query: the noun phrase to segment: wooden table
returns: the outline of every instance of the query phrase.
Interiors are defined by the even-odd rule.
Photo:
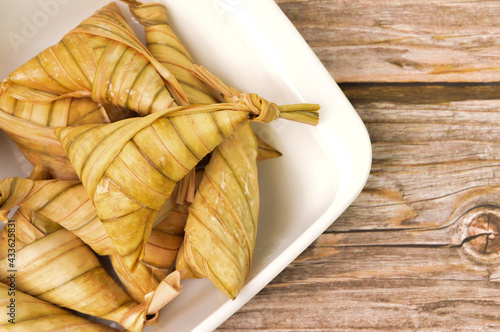
[[[331,227],[269,285],[220,327],[219,331],[234,330],[310,331],[397,330],[500,330],[500,35],[500,1],[430,0],[277,0],[278,5],[295,25],[338,83],[367,126],[372,141],[373,165],[366,187],[355,201]]]

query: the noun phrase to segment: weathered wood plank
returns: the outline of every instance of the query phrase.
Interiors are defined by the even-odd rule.
[[[302,34],[337,82],[471,82],[500,81],[500,39],[496,37],[500,34],[500,6],[497,1],[465,0],[442,0],[427,2],[412,0],[399,1],[385,0],[374,1],[366,0],[343,0],[339,1],[323,0],[300,1],[288,0],[276,0],[280,7]]]
[[[313,330],[324,331],[385,330],[405,330],[474,329],[478,327],[495,330],[500,328],[500,318],[496,317],[500,303],[500,268],[496,254],[499,220],[474,216],[476,212],[500,205],[500,146],[498,142],[500,123],[500,105],[496,85],[470,84],[340,84],[342,88],[366,124],[373,143],[373,165],[365,189],[350,207],[322,236],[267,287],[222,326],[219,330]]]
[[[328,230],[258,295],[221,326],[219,330],[261,331],[385,331],[500,330],[500,240],[500,122],[500,20],[500,3],[496,1],[439,0],[425,3],[414,0],[397,1],[341,0],[276,0],[328,69],[343,90],[367,126],[373,145],[373,166],[366,187],[357,199]]]
[[[443,248],[431,250],[424,248],[341,248],[324,257],[324,244],[321,237],[316,243],[232,318],[222,325],[219,330],[266,330],[277,331],[298,330],[305,331],[404,330],[475,330],[479,327],[496,329],[500,328],[500,320],[497,316],[500,305],[500,287],[493,287],[488,281],[488,267],[479,267],[464,258],[457,248]]]

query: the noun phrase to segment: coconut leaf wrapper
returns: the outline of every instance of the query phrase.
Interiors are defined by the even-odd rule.
[[[85,189],[79,180],[37,180],[18,178],[7,178],[0,181],[0,218],[7,223],[7,215],[13,208],[20,206],[33,211],[39,216],[58,224],[71,231],[100,255],[108,255],[116,252],[114,245],[99,219],[96,210]]]
[[[59,141],[55,135],[53,128],[43,126],[35,124],[26,120],[20,119],[0,111],[0,128],[5,132],[8,137],[14,141],[16,145],[28,161],[33,165],[41,165],[45,172],[56,178],[69,179],[76,179],[78,178]]]
[[[145,255],[135,271],[131,271],[124,265],[122,260],[119,255],[115,254],[110,256],[110,260],[117,275],[128,294],[132,296],[137,302],[141,303],[145,301],[147,294],[156,289],[160,281],[167,277],[169,273],[183,239],[184,228],[187,217],[187,194],[190,190],[187,188],[193,187],[193,193],[195,184],[192,180],[192,174],[195,172],[190,172],[182,179],[177,184],[172,194],[154,218],[158,220],[153,223],[153,228],[145,247]],[[180,200],[186,204],[176,203]]]
[[[31,185],[16,185],[25,180],[27,184],[32,184],[32,181],[41,181],[45,179],[47,175],[42,171],[40,167],[36,166],[30,175],[29,180],[17,178],[4,179],[0,181],[0,219],[5,223],[9,222],[12,226],[2,228],[0,239],[0,258],[5,258],[11,245],[8,240],[13,234],[15,238],[15,250],[21,249],[27,245],[34,242],[50,233],[52,233],[63,228],[62,226],[51,220],[38,214],[34,211],[18,204],[30,191]],[[15,206],[20,206],[10,219],[8,218],[9,210]],[[14,225],[14,232],[9,236],[9,230]]]
[[[34,241],[24,245],[16,251],[16,286],[19,290],[60,307],[71,309],[89,315],[117,322],[131,331],[142,331],[143,326],[148,323],[147,315],[156,315],[161,308],[180,292],[180,287],[177,274],[170,275],[162,281],[154,291],[148,294],[144,303],[136,303],[106,272],[93,252],[78,238],[70,232],[64,229],[60,229],[46,235],[40,236]],[[0,259],[0,282],[7,282],[9,277],[8,268],[8,256]],[[17,232],[22,225],[18,225]]]
[[[152,272],[155,277],[161,280],[167,276],[176,258],[179,249],[184,239],[184,229],[188,216],[188,205],[178,204],[171,213],[156,226],[153,228],[145,249],[145,255],[143,259],[143,264],[147,266]]]
[[[11,74],[3,83],[3,91],[14,85],[16,89],[11,94],[15,98],[38,103],[45,103],[68,97],[89,97],[100,105],[109,104],[133,110],[140,114],[146,114],[172,106],[174,101],[165,84],[173,90],[181,103],[185,100],[182,91],[173,77],[148,51],[139,41],[127,23],[116,3],[111,3],[98,11],[64,36],[60,42],[43,51]]]
[[[262,110],[261,118],[265,118],[277,114],[280,118],[311,125],[317,125],[319,122],[319,112],[320,106],[317,104],[303,103],[284,105],[280,105],[270,102],[254,93],[246,93],[228,85],[219,78],[203,67],[195,65],[192,70],[192,74],[210,87],[222,94],[226,102],[240,103],[242,105],[247,105],[251,109],[255,105],[260,105],[258,108]],[[273,110],[267,114],[266,109]]]
[[[19,178],[7,178],[0,181],[0,213],[3,213],[3,221],[7,222],[6,214],[13,208],[19,206],[26,208],[21,211],[31,211],[37,214],[37,218],[33,218],[32,214],[26,218],[17,212],[14,216],[16,224],[26,224],[21,227],[21,231],[26,229],[33,233],[22,239],[17,239],[18,244],[36,240],[48,233],[58,229],[60,225],[71,231],[100,255],[110,255],[111,262],[126,291],[136,302],[141,303],[145,302],[145,295],[155,291],[160,281],[168,275],[168,266],[166,272],[157,278],[148,267],[139,265],[138,269],[133,274],[125,268],[119,256],[115,254],[116,250],[112,242],[97,216],[97,213],[86,191],[78,180],[71,181],[65,180],[35,180]],[[151,244],[148,257],[156,258],[164,253],[163,247]],[[1,247],[5,246],[5,256],[8,248],[6,228],[3,232],[4,242],[0,242],[0,257],[3,257]],[[53,224],[40,225],[40,219]],[[30,224],[35,220],[39,222],[35,225]],[[157,247],[161,252],[154,252]],[[31,222],[27,222],[27,218],[31,220]],[[182,242],[182,239],[175,242]]]
[[[26,101],[22,95],[15,97],[16,93],[16,84],[9,84],[7,80],[2,87],[2,93],[0,96],[0,109],[4,112],[15,117],[43,126],[50,127],[55,127],[93,123],[104,123],[109,122],[108,113],[104,107],[89,98],[77,98],[71,97],[54,100],[53,102],[45,103]],[[37,100],[37,96],[35,93],[43,94],[43,91],[29,91],[35,94],[29,97],[29,100]]]
[[[136,302],[141,303],[145,302],[148,294],[154,291],[158,288],[160,281],[167,277],[169,271],[167,266],[165,274],[161,274],[154,273],[153,269],[145,260],[146,257],[161,257],[164,253],[163,248],[164,244],[158,246],[150,244],[150,241],[156,237],[153,235],[147,240],[145,252],[145,258],[138,264],[136,269],[132,271],[125,265],[123,259],[119,254],[115,253],[109,256],[113,268],[122,285],[126,291]],[[153,223],[152,235],[156,233],[155,228],[159,226],[176,207],[175,197],[171,196],[166,201],[160,210],[155,215],[155,219]]]
[[[236,297],[242,287],[250,270],[257,232],[259,201],[257,173],[257,163],[258,145],[248,122],[220,144],[213,153],[208,164],[193,203],[189,209],[189,215],[185,229],[185,237],[176,262],[176,268],[183,277],[209,278],[219,289],[232,299]]]
[[[15,142],[19,149],[31,164],[43,166],[44,170],[54,178],[75,179],[77,176],[54,134],[53,127],[94,123],[105,123],[110,122],[107,112],[103,107],[88,98],[65,98],[46,103],[35,103],[15,98],[13,96],[16,85],[4,83],[0,92],[0,128]],[[34,91],[34,95],[42,92]],[[32,96],[35,101],[36,96]]]
[[[83,242],[70,232],[64,229],[60,229],[37,240],[16,251],[16,285],[19,290],[60,307],[64,307],[90,315],[108,319],[126,325],[128,324],[124,319],[137,305],[111,278],[103,268],[95,255]],[[8,258],[3,258],[0,262],[0,282],[8,282]]]
[[[129,295],[138,303],[143,303],[146,299],[147,294],[155,290],[158,286],[159,282],[168,276],[183,240],[184,228],[187,218],[187,206],[178,204],[173,211],[156,226],[152,229],[151,234],[145,246],[145,256],[132,273],[124,264],[120,256],[116,254],[109,256],[113,267],[122,284]]]
[[[104,123],[109,122],[108,110],[115,116],[129,109],[144,115],[176,105],[174,96],[181,105],[187,104],[187,100],[178,83],[170,72],[154,58],[138,40],[114,2],[104,7],[67,34],[60,42],[43,51],[9,75],[4,81],[0,89],[0,112],[5,113],[0,122],[0,126],[19,147],[21,151],[32,164],[40,164],[55,178],[76,178],[51,130],[44,130],[38,127],[56,127],[89,123]],[[7,116],[25,120],[31,124],[15,122],[16,126],[37,128],[35,132],[15,129],[13,125],[15,121]]]
[[[143,257],[145,246],[150,234],[155,215],[170,196],[176,183],[195,167],[198,162],[248,119],[248,113],[237,111],[235,105],[226,104],[177,107],[154,113],[144,117],[128,119],[109,124],[60,128],[55,131],[67,154],[96,208],[99,217],[128,269],[133,271]]]
[[[123,1],[129,4],[130,12],[145,29],[146,44],[148,49],[154,57],[174,75],[185,93],[188,100],[191,104],[203,103],[210,104],[216,103],[220,100],[214,90],[209,87],[196,77],[190,73],[194,65],[194,61],[186,48],[169,25],[168,20],[168,12],[165,6],[159,3],[152,3],[144,4],[134,1]]]
[[[15,290],[15,297],[11,294],[10,279],[7,284],[0,283],[0,330],[13,332],[32,331],[59,331],[84,332],[113,332],[119,330],[100,324],[94,323],[67,310],[58,307],[24,293],[19,290]],[[15,312],[11,314],[9,306],[12,298],[15,298]],[[12,318],[12,322],[8,321]]]
[[[29,210],[23,208],[19,208],[12,217],[10,222],[12,226],[5,226],[0,232],[0,259],[7,257],[9,253],[12,253],[11,249],[18,250],[35,241],[45,236],[49,232],[59,229],[61,227],[53,222],[52,227],[45,227],[47,222],[46,220],[35,218],[36,214]],[[12,234],[14,234],[15,242],[12,242]],[[39,224],[41,220],[45,224],[43,225]],[[12,233],[12,227],[14,227],[14,231]],[[14,244],[14,248],[10,247]]]
[[[123,261],[119,255],[116,253],[109,256],[111,264],[123,287],[128,294],[138,303],[144,303],[146,300],[146,295],[155,291],[159,284],[160,279],[155,276],[142,262],[138,264],[137,268],[132,272],[124,265]]]
[[[188,208],[194,199],[185,199],[179,184],[169,200],[170,201],[176,200],[179,195],[184,198],[180,199],[182,203],[170,205],[170,212],[153,228],[145,248],[145,254],[143,259],[135,272],[131,272],[123,266],[122,262],[116,254],[111,256],[111,261],[116,272],[126,290],[137,302],[142,303],[149,292],[157,287],[158,281],[164,279],[169,273],[174,263],[184,238],[184,230],[189,213]],[[265,150],[262,155],[261,151],[262,145],[258,144],[259,151],[257,160],[259,161],[274,157],[275,155]],[[196,176],[200,178],[197,183],[192,186],[197,188],[203,176],[204,171],[198,171]],[[188,174],[183,180],[190,176]],[[271,151],[276,151],[271,147]]]

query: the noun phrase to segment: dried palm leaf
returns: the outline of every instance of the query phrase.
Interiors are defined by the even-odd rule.
[[[242,287],[251,267],[252,257],[256,239],[259,205],[259,198],[257,176],[257,165],[258,145],[248,121],[215,149],[208,164],[193,203],[189,209],[189,214],[185,230],[185,237],[177,259],[176,268],[183,278],[195,277],[197,278],[208,277],[218,288],[232,299],[236,297]]]
[[[134,271],[129,270],[125,265],[121,256],[116,253],[109,256],[113,268],[122,285],[126,291],[136,302],[141,303],[145,302],[148,294],[154,291],[158,286],[161,280],[167,277],[169,265],[166,274],[162,275],[155,273],[153,268],[143,259]],[[153,223],[152,235],[146,244],[145,257],[155,257],[163,255],[162,247],[160,247],[148,244],[154,237],[156,227],[160,227],[163,221],[176,207],[175,197],[171,196],[156,214]]]
[[[119,322],[122,320],[122,316],[137,305],[108,275],[93,252],[80,240],[70,232],[64,229],[60,229],[47,234],[41,231],[33,242],[29,243],[24,242],[24,246],[16,251],[16,285],[19,290],[55,305],[72,309],[87,314],[101,317]],[[6,282],[9,275],[8,271],[9,262],[6,256],[0,262],[0,282]],[[16,217],[16,222],[23,219],[27,221],[26,225],[33,216]],[[18,231],[24,224],[18,224],[15,236]],[[21,214],[20,210],[15,214]]]
[[[59,141],[54,135],[54,126],[78,125],[92,123],[106,123],[131,116],[129,111],[108,105],[104,108],[89,99],[81,98],[65,98],[46,104],[38,104],[17,100],[9,106],[0,106],[0,127],[14,142],[29,162],[33,165],[40,165],[52,178],[69,179],[74,179],[78,178]],[[57,108],[61,109],[64,113],[56,116]],[[6,94],[1,94],[0,100],[8,98]],[[29,110],[31,107],[31,112],[22,110]]]
[[[176,191],[173,195],[178,203],[162,221],[157,226],[153,227],[150,237],[146,245],[145,254],[142,263],[148,267],[159,280],[163,279],[167,275],[169,270],[174,262],[184,237],[184,229],[188,216],[188,207],[193,203],[195,188],[197,189],[204,175],[204,164],[201,169],[196,172],[195,179],[191,176],[190,181],[185,181],[189,189]],[[257,161],[261,161],[281,156],[281,153],[271,146],[255,135],[258,145],[258,154]]]
[[[180,287],[177,274],[170,275],[158,286],[156,290],[148,295],[145,303],[139,304],[129,297],[113,279],[106,272],[93,252],[78,238],[70,232],[61,228],[46,234],[41,228],[34,232],[35,225],[44,224],[46,221],[39,222],[37,213],[23,214],[28,209],[19,209],[13,217],[16,222],[16,243],[22,244],[17,247],[15,264],[16,270],[16,283],[17,289],[33,296],[61,307],[68,308],[89,315],[111,320],[119,323],[131,331],[141,331],[143,326],[147,321],[147,315],[157,313],[160,308],[178,294]],[[0,282],[8,282],[9,259],[7,255],[0,260]],[[33,233],[30,240],[29,233]],[[22,230],[26,227],[27,231]]]
[[[157,288],[161,279],[157,278],[142,262],[138,264],[136,269],[132,272],[125,266],[121,257],[116,253],[109,256],[111,264],[123,287],[128,294],[138,303],[144,303],[146,300],[146,296]]]
[[[32,331],[59,331],[82,332],[110,332],[119,330],[110,327],[92,322],[69,311],[58,307],[17,290],[13,287],[0,283],[0,330],[13,332]]]
[[[191,170],[205,156],[248,119],[245,106],[243,112],[238,110],[241,105],[218,104],[178,107],[159,112],[140,118],[127,119],[110,124],[60,128],[55,131],[97,210],[98,215],[128,269],[133,270],[144,255],[144,247],[150,234],[154,217],[171,194],[175,184]],[[251,110],[258,113],[258,109]]]
[[[23,96],[13,97],[15,84],[5,83],[0,98],[0,109],[6,113],[21,119],[23,119],[42,126],[51,127],[55,127],[93,123],[104,123],[109,122],[109,117],[104,107],[88,98],[73,98],[73,97],[58,99],[49,103],[32,102],[24,100]],[[29,99],[36,99],[36,94]]]
[[[188,175],[180,181],[190,178],[188,181],[184,181],[190,189],[185,191],[181,189],[182,185],[177,186],[169,201],[173,198],[181,203],[175,205],[170,212],[158,225],[154,226],[145,248],[145,254],[143,259],[135,272],[131,272],[123,266],[121,261],[116,254],[112,256],[111,261],[120,279],[125,286],[126,291],[138,302],[143,302],[145,295],[155,288],[158,281],[166,277],[171,269],[184,238],[184,229],[188,216],[188,208],[194,198],[194,188],[198,187],[192,177]],[[276,150],[268,149],[262,157],[259,145],[259,155],[258,160],[268,159],[267,157],[275,157],[275,155],[267,152]],[[199,184],[204,173],[202,170],[195,173],[200,180],[195,181]],[[193,190],[193,198],[187,193]]]
[[[168,216],[152,229],[151,234],[145,247],[145,256],[133,272],[125,266],[121,257],[116,253],[109,256],[113,267],[125,290],[136,302],[141,303],[145,302],[148,294],[156,290],[160,281],[166,278],[169,274],[172,265],[174,261],[183,239],[185,221],[187,220],[187,212],[180,213],[180,210],[186,206],[178,204],[175,208]],[[172,223],[179,225],[175,230]]]
[[[75,177],[60,148],[55,142],[51,130],[44,130],[39,127],[52,127],[90,123],[101,123],[110,122],[103,105],[112,105],[105,108],[113,111],[127,109],[133,110],[140,114],[147,114],[176,105],[169,89],[180,104],[187,104],[187,100],[175,78],[158,62],[138,40],[114,2],[97,12],[70,32],[57,44],[41,52],[7,77],[0,88],[0,111],[6,112],[0,122],[0,127],[14,140],[28,160],[33,164],[41,164],[54,177],[71,178]],[[13,129],[11,123],[16,121],[6,116],[6,114],[31,122],[40,136]],[[25,123],[24,127],[31,126]]]
[[[144,4],[135,0],[121,0],[129,5],[130,12],[145,29],[145,34],[147,47],[153,56],[168,69],[174,75],[185,92],[188,99],[191,104],[204,103],[210,104],[215,103],[220,100],[216,92],[192,73],[196,70],[195,62],[190,54],[176,34],[170,26],[168,20],[168,10],[163,4],[157,3],[150,3]],[[281,156],[281,153],[267,143],[261,138],[256,135],[259,143],[259,160],[263,160]]]
[[[87,193],[79,180],[37,180],[18,178],[7,178],[0,181],[0,219],[6,222],[8,213],[17,206],[24,207],[37,213],[40,218],[44,218],[58,224],[71,231],[100,255],[109,255],[116,251],[110,238],[99,220],[95,209]]]
[[[153,223],[153,228],[150,236],[145,246],[145,255],[135,271],[131,271],[125,267],[122,260],[119,255],[115,254],[110,256],[113,267],[128,294],[130,294],[136,301],[140,303],[144,302],[147,294],[156,289],[160,280],[164,279],[168,275],[177,253],[183,238],[185,223],[187,219],[187,206],[192,200],[187,193],[193,190],[193,199],[194,197],[194,181],[193,176],[194,172],[191,172],[182,179],[177,184],[172,194],[160,211],[154,216],[158,221]]]
[[[253,105],[262,104],[261,110],[266,108],[266,107],[278,109],[274,113],[279,114],[279,117],[294,121],[312,125],[317,125],[319,120],[319,105],[306,103],[285,105],[278,105],[271,103],[255,94],[250,94],[244,93],[228,85],[211,73],[205,68],[195,65],[192,71],[193,74],[206,84],[222,94],[226,101],[236,103],[247,104],[250,109]]]
[[[125,1],[124,2],[128,3],[131,14],[145,27],[145,35],[147,47],[153,56],[171,72],[175,77],[184,91],[189,102],[193,104],[201,103],[210,104],[218,102],[218,98],[214,91],[196,77],[191,74],[191,70],[194,66],[194,62],[191,56],[169,25],[168,20],[168,13],[166,8],[163,4],[153,3],[143,4],[137,1]]]
[[[264,141],[261,137],[254,133],[255,135],[256,140],[257,138],[258,152],[257,161],[262,161],[270,159],[277,158],[282,156],[282,153],[278,150]]]
[[[145,255],[143,259],[143,264],[149,268],[156,277],[161,280],[166,277],[176,257],[184,237],[184,229],[188,216],[188,205],[178,204],[170,214],[155,227],[153,228],[145,249]]]
[[[45,171],[55,177],[65,179],[76,179],[77,176],[62,147],[59,141],[55,136],[53,128],[43,126],[21,119],[15,117],[0,111],[0,127],[16,144],[19,149],[30,163],[34,165],[42,165]]]
[[[42,218],[35,218],[36,214],[32,211],[20,207],[14,214],[7,225],[0,231],[0,259],[2,259],[13,253],[10,249],[14,247],[14,251],[20,250],[30,243],[34,242],[43,237],[49,232],[52,232],[60,228],[55,223],[51,224]],[[16,239],[11,239],[13,235]]]
[[[129,26],[115,3],[111,3],[98,11],[64,36],[60,42],[43,51],[11,74],[1,86],[5,94],[6,90],[15,98],[37,103],[46,103],[69,97],[90,97],[99,104],[109,104],[130,109],[142,114],[146,114],[172,106],[174,102],[165,84],[174,92],[180,103],[185,103],[185,97],[176,80],[148,51],[139,41]]]

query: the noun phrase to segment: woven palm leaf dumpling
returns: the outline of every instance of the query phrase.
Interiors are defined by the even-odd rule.
[[[100,324],[95,323],[81,317],[69,311],[33,297],[18,290],[16,292],[16,298],[15,305],[18,313],[15,318],[13,313],[11,317],[8,305],[11,305],[12,292],[6,284],[0,282],[0,330],[7,331],[45,331],[49,330],[56,331],[56,330],[63,331],[112,332],[118,332],[119,330]],[[12,319],[10,323],[8,319]]]
[[[255,135],[249,125],[245,125],[218,147],[212,156],[193,204],[189,208],[185,239],[176,265],[183,278],[196,277],[209,277],[217,287],[231,298],[235,298],[242,286],[250,269],[257,225],[258,209],[258,192],[256,158],[261,160],[281,155]],[[149,3],[143,4],[135,0],[125,0],[133,16],[144,26],[147,45],[152,54],[176,76],[191,102],[200,102],[222,99],[228,102],[237,103],[243,107],[264,109],[277,107],[254,94],[246,94],[228,86],[205,69],[197,66],[179,38],[170,26],[168,20],[168,12],[164,5],[157,3]],[[300,104],[277,108],[281,111],[290,113],[290,119],[315,125],[318,120],[316,104]],[[226,187],[224,175],[221,179],[220,174],[224,174],[247,190],[253,188],[252,193],[237,191],[233,183],[232,191]],[[233,239],[233,232],[238,233],[241,238]],[[254,179],[243,178],[249,174],[253,175]],[[217,201],[211,200],[210,196],[218,196]],[[255,152],[259,145],[257,158]]]
[[[140,114],[146,114],[160,110],[167,112],[169,106],[175,105],[174,100],[167,91],[172,91],[181,104],[187,103],[179,86],[175,79],[162,64],[155,60],[137,40],[120,14],[116,5],[109,5],[99,11],[65,36],[61,42],[43,52],[10,75],[3,85],[6,91],[21,93],[31,98],[36,93],[38,102],[52,102],[64,97],[89,97],[96,102],[134,109]],[[132,268],[137,265],[139,257],[143,256],[142,248],[134,254],[124,248],[117,248],[120,254],[128,255],[126,266]],[[145,229],[138,232],[146,238],[150,231],[150,222],[141,222]],[[89,192],[90,197],[94,200],[94,188],[89,187],[89,183],[84,180],[83,184]],[[96,205],[100,218],[107,220],[105,209]],[[153,220],[153,215],[141,210],[143,220]],[[140,97],[133,98],[139,94],[138,88],[134,88],[136,84],[140,86],[146,85],[148,89],[140,91]],[[139,223],[129,228],[132,233],[140,227]],[[50,65],[54,61],[48,61],[57,56],[57,65]],[[119,237],[110,234],[116,245]],[[234,107],[248,107],[243,102]],[[67,59],[78,59],[78,66],[73,62]],[[50,73],[37,77],[34,73]],[[108,223],[107,230],[112,233],[112,227]],[[68,49],[72,52],[71,57],[67,55]],[[73,165],[78,173],[78,169],[73,161]],[[64,84],[60,83],[65,77]],[[73,153],[66,151],[69,156]],[[127,242],[124,238],[121,243]],[[81,179],[83,174],[78,174]]]
[[[86,245],[70,232],[49,220],[26,208],[21,208],[11,217],[15,221],[16,251],[16,291],[23,292],[58,306],[74,310],[89,315],[99,317],[117,322],[131,331],[141,331],[147,320],[147,315],[157,313],[157,305],[152,306],[153,301],[165,295],[153,294],[147,303],[140,304],[133,301],[109,275],[104,269],[95,255]],[[7,269],[10,263],[7,248],[3,243],[0,247],[0,283],[8,283],[10,274]],[[0,234],[3,239],[8,237],[5,228]],[[178,294],[178,289],[171,289]]]
[[[62,142],[67,155],[94,203],[100,218],[115,244],[127,267],[133,271],[144,255],[144,244],[149,236],[155,213],[169,196],[176,182],[194,168],[199,161],[239,127],[251,115],[253,120],[267,122],[277,119],[281,109],[252,94],[233,99],[231,103],[186,106],[182,108],[170,108],[150,114],[140,119],[123,120],[112,124],[98,125],[90,125],[57,129],[56,134]],[[138,178],[137,174],[146,175]],[[172,156],[176,162],[171,162]]]
[[[179,104],[187,104],[187,100],[175,79],[149,52],[139,41],[127,23],[116,3],[111,3],[98,11],[64,36],[60,42],[44,50],[12,73],[4,80],[0,88],[0,126],[16,143],[27,159],[34,164],[40,164],[52,177],[69,178],[77,178],[53,131],[55,127],[93,123],[105,123],[128,116],[131,110],[143,115]]]
[[[26,195],[10,205],[25,205],[21,211],[34,211],[37,218],[50,219],[46,211],[38,211],[33,197],[41,197],[41,187],[54,187],[62,193],[67,188],[81,199],[73,202],[92,202],[85,216],[96,215],[92,224],[103,235],[94,251],[110,256],[123,284],[137,284],[141,280],[152,280],[146,287],[138,287],[130,302],[151,305],[132,320],[125,320],[134,330],[143,325],[146,314],[154,313],[165,303],[164,298],[155,302],[151,295],[156,288],[169,290],[174,297],[178,278],[208,277],[222,292],[234,299],[242,288],[251,266],[256,234],[259,203],[256,160],[279,156],[278,152],[254,135],[248,120],[269,122],[281,116],[294,120],[313,124],[317,123],[318,106],[309,104],[284,107],[270,103],[254,94],[246,94],[218,83],[217,79],[192,63],[189,70],[180,71],[164,65],[155,55],[139,43],[114,4],[110,4],[66,35],[62,41],[8,77],[0,89],[0,120],[8,129],[13,122],[18,129],[32,127],[42,132],[58,150],[58,156],[39,149],[31,161],[41,166],[54,178],[62,168],[48,168],[54,159],[42,159],[39,154],[64,160],[64,170],[79,180],[22,181]],[[209,155],[209,159],[191,205],[168,205],[175,187],[184,178],[194,173],[195,167]],[[64,102],[86,105],[85,110],[69,107],[66,117],[73,112],[90,121],[45,122],[25,115]],[[138,116],[113,122],[109,118],[109,108],[137,111]],[[63,211],[54,211],[59,233],[61,225],[70,229],[79,221],[65,221]],[[32,82],[24,72],[40,72],[41,67],[62,75],[48,75]],[[96,238],[82,227],[74,227],[77,236],[92,246]],[[50,56],[68,60],[68,48],[78,60],[78,67],[68,61],[58,61],[60,68],[51,64]],[[30,144],[29,138],[10,131],[19,146]],[[187,88],[193,80],[203,89],[201,94]],[[175,267],[168,267],[182,242]],[[171,253],[166,260],[153,250]],[[211,104],[188,105],[205,100]],[[139,68],[146,68],[147,75],[138,72]],[[133,286],[126,286],[126,291],[133,292]],[[175,274],[168,275],[169,269],[176,269]],[[215,95],[217,89],[224,98]],[[21,112],[10,112],[18,107]]]

